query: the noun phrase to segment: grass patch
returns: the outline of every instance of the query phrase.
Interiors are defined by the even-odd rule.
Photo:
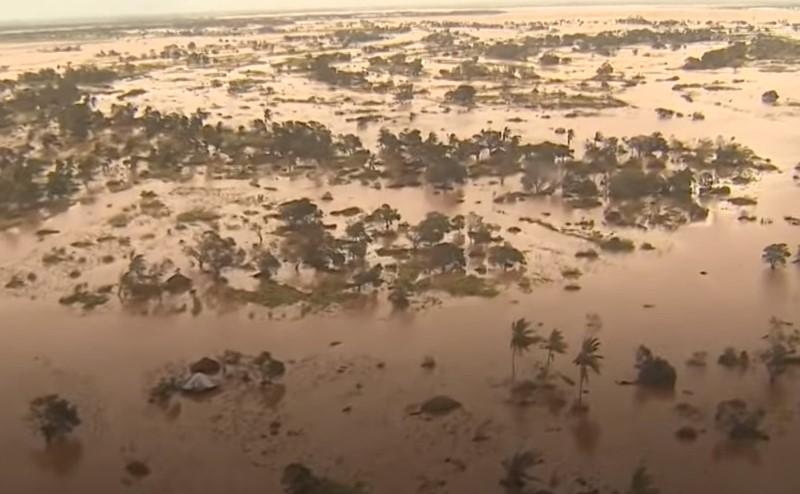
[[[415,285],[415,288],[419,290],[436,290],[445,292],[453,296],[459,297],[470,296],[491,298],[497,296],[499,292],[491,281],[474,275],[454,272],[435,275],[422,280]]]
[[[118,213],[111,217],[108,221],[109,225],[115,228],[123,228],[127,226],[130,222],[132,218],[125,213]]]
[[[207,210],[203,208],[193,208],[193,209],[183,212],[177,215],[176,219],[178,223],[191,223],[206,222],[208,223],[213,222],[221,218],[221,216],[215,212]]]
[[[225,294],[229,299],[245,303],[250,303],[272,308],[291,305],[308,299],[309,295],[290,286],[281,284],[270,280],[266,280],[261,282],[257,290],[252,291],[227,287]]]

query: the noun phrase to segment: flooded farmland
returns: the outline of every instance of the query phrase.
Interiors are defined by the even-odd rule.
[[[485,10],[308,13],[148,20],[0,29],[0,395],[5,405],[0,411],[0,493],[259,493],[322,494],[357,493],[794,493],[800,484],[794,464],[800,438],[800,199],[800,10],[780,8],[552,7]]]

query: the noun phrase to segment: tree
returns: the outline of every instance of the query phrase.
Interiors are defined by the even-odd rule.
[[[203,233],[197,242],[196,246],[187,250],[188,254],[198,262],[200,269],[211,273],[215,279],[219,279],[223,269],[230,267],[241,265],[245,258],[245,253],[243,249],[239,248],[233,238],[223,238],[216,231],[210,230]]]
[[[504,476],[500,482],[507,494],[520,494],[525,492],[525,488],[529,482],[535,482],[539,480],[529,472],[532,468],[541,463],[541,458],[539,454],[533,451],[516,452],[512,457],[502,462],[502,466],[504,471]]]
[[[443,242],[431,247],[428,253],[429,268],[432,270],[439,269],[444,273],[449,270],[460,269],[464,269],[466,265],[466,261],[463,250],[459,247],[449,242]]]
[[[410,83],[405,83],[397,86],[397,91],[395,94],[395,100],[399,103],[405,103],[413,100],[414,96],[414,85]]]
[[[767,342],[768,346],[767,350],[761,354],[761,359],[767,370],[771,385],[781,375],[787,370],[789,363],[798,363],[797,351],[797,347],[800,343],[800,331],[795,330],[790,333],[785,332],[785,326],[792,324],[787,323],[773,316],[770,320],[770,328],[767,334],[763,337]]]
[[[142,302],[162,296],[163,288],[161,280],[164,274],[165,266],[154,265],[148,265],[143,255],[134,255],[131,259],[127,270],[120,277],[118,287],[118,296],[122,302]]]
[[[255,276],[261,279],[269,280],[275,275],[280,268],[281,264],[279,260],[270,252],[262,249],[258,249],[255,254],[254,257],[255,262],[258,272]]]
[[[511,338],[510,343],[512,371],[512,381],[514,381],[516,376],[516,357],[530,350],[531,346],[541,341],[541,339],[535,332],[530,322],[524,318],[521,318],[512,322],[511,327]]]
[[[281,219],[285,221],[290,227],[295,228],[300,226],[318,222],[322,215],[322,213],[317,205],[308,198],[302,198],[281,203],[279,207],[279,212]]]
[[[445,187],[449,187],[454,183],[463,183],[467,177],[467,170],[459,161],[452,157],[448,156],[435,156],[428,159],[428,165],[425,171],[425,176],[427,180],[433,184]]]
[[[652,477],[645,466],[639,466],[634,472],[631,481],[631,485],[627,494],[659,494],[660,490],[655,487]]]
[[[495,266],[500,266],[505,270],[516,265],[526,265],[526,260],[524,254],[509,244],[508,243],[498,246],[496,245],[491,247],[488,252],[488,257],[489,263]]]
[[[358,272],[353,277],[353,284],[359,292],[364,285],[372,285],[373,287],[377,287],[381,285],[383,281],[382,278],[383,268],[381,264],[377,264],[369,269]]]
[[[559,179],[560,171],[559,166],[555,163],[555,157],[536,154],[528,157],[523,161],[523,173],[521,179],[522,186],[527,190],[531,191],[535,194],[552,194],[556,189]]]
[[[98,167],[98,162],[93,156],[89,156],[78,161],[77,168],[77,176],[81,181],[86,189],[88,190],[89,184],[93,179],[96,174]]]
[[[386,232],[391,228],[393,223],[400,221],[401,216],[397,209],[393,208],[387,204],[383,204],[366,217],[366,221],[373,223],[382,223]]]
[[[82,423],[76,405],[56,394],[35,397],[30,403],[29,412],[29,418],[35,428],[44,438],[47,444],[65,437]]]
[[[447,216],[437,212],[430,212],[419,224],[412,228],[409,234],[411,240],[415,248],[420,244],[432,245],[443,240],[445,235],[451,231],[452,225]]]
[[[446,92],[445,99],[450,102],[465,106],[470,106],[474,105],[474,100],[477,94],[476,89],[470,85],[459,85],[456,89]]]
[[[564,339],[563,333],[557,329],[553,329],[548,337],[543,343],[542,348],[547,351],[547,355],[544,369],[542,374],[547,375],[550,364],[554,361],[556,354],[564,354],[567,348],[567,344]]]
[[[762,260],[770,265],[770,269],[774,270],[778,266],[784,267],[786,263],[791,254],[790,253],[787,244],[783,243],[775,243],[764,248],[762,254]]]
[[[642,345],[637,349],[636,356],[636,362],[635,366],[638,371],[637,383],[642,386],[660,389],[669,390],[674,389],[677,378],[677,374],[675,368],[665,359],[654,354],[648,347]]]
[[[66,197],[72,194],[76,188],[74,180],[74,171],[73,167],[70,163],[58,162],[52,171],[47,174],[47,181],[45,187],[46,192],[49,197],[53,199],[58,199]]]
[[[583,341],[579,352],[573,362],[579,369],[578,407],[582,406],[582,398],[584,386],[588,382],[589,376],[589,370],[591,370],[596,374],[600,374],[600,362],[603,357],[598,353],[600,348],[600,341],[595,336],[587,336]]]

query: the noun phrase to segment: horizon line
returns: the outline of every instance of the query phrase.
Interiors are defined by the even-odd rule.
[[[81,15],[44,18],[24,17],[0,21],[0,27],[53,27],[61,25],[74,25],[78,23],[102,23],[106,22],[121,23],[129,21],[184,19],[211,19],[232,16],[294,16],[316,14],[355,12],[362,13],[434,11],[456,12],[478,10],[494,11],[519,8],[586,7],[635,7],[639,6],[654,7],[685,6],[719,8],[762,8],[791,9],[800,7],[800,0],[787,0],[774,2],[770,0],[750,0],[716,1],[696,3],[691,0],[671,0],[667,2],[659,2],[655,0],[632,0],[628,2],[617,0],[501,0],[492,5],[485,0],[474,0],[461,5],[395,5],[360,7],[323,7],[244,9],[222,10],[210,9],[195,11],[155,13],[129,13],[114,15]]]

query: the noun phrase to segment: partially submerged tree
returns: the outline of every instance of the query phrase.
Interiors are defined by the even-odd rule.
[[[779,266],[782,267],[786,265],[787,259],[791,256],[787,244],[783,243],[775,243],[767,246],[763,249],[762,256],[762,260],[769,265],[772,270]]]
[[[367,489],[360,483],[353,486],[346,485],[324,477],[316,475],[313,471],[303,464],[297,463],[293,463],[284,468],[281,481],[285,494],[365,494]]]
[[[285,221],[290,228],[296,228],[305,225],[318,222],[322,215],[322,213],[318,206],[308,198],[302,198],[282,203],[279,208],[279,212],[281,219]]]
[[[255,276],[256,277],[263,280],[269,280],[275,275],[280,268],[281,265],[280,260],[267,250],[262,249],[258,249],[253,257],[258,271]]]
[[[555,359],[556,354],[564,354],[567,349],[567,344],[561,331],[557,329],[553,329],[547,339],[543,341],[542,348],[547,351],[547,354],[543,374],[546,376],[550,366]]]
[[[656,355],[646,346],[640,345],[636,353],[636,367],[638,371],[637,383],[640,385],[660,389],[674,389],[677,378],[677,374],[675,368],[666,360]]]
[[[491,265],[501,267],[505,270],[520,265],[525,265],[526,263],[525,255],[520,251],[508,243],[501,245],[496,245],[489,248],[488,253],[488,260]]]
[[[230,237],[226,238],[221,237],[216,231],[208,230],[198,239],[195,246],[187,249],[187,253],[198,262],[200,269],[213,275],[215,279],[219,279],[223,269],[241,265],[246,257],[244,250],[238,247],[234,239]]]
[[[528,352],[532,346],[541,341],[541,338],[537,335],[532,327],[531,322],[523,318],[521,318],[512,322],[511,327],[511,337],[510,341],[512,372],[512,382],[516,377],[516,358],[524,353]]]
[[[512,457],[503,461],[502,464],[504,475],[500,482],[506,494],[523,494],[529,483],[539,481],[539,479],[532,474],[531,470],[541,462],[541,456],[536,452],[532,451],[516,452]]]
[[[786,327],[791,325],[775,317],[770,318],[770,327],[768,333],[763,337],[767,342],[768,346],[767,350],[761,354],[761,359],[767,370],[770,379],[770,383],[774,383],[779,376],[785,373],[789,365],[795,365],[800,364],[800,358],[797,354],[797,348],[800,343],[800,331],[796,330],[789,332],[786,331]]]
[[[660,490],[656,488],[652,477],[645,466],[639,466],[634,472],[631,480],[631,484],[627,494],[659,494]]]
[[[471,85],[460,85],[455,89],[447,92],[444,99],[449,102],[465,106],[470,106],[474,105],[474,101],[478,91]]]
[[[459,247],[449,242],[442,242],[431,247],[428,252],[429,269],[433,270],[440,269],[442,273],[453,270],[463,270],[466,265],[466,261],[463,250]]]
[[[585,385],[589,379],[589,370],[593,371],[596,375],[600,373],[600,363],[603,357],[599,354],[600,342],[598,338],[593,336],[587,336],[582,342],[580,350],[573,362],[579,369],[578,406],[582,407],[582,397]]]
[[[415,248],[421,244],[432,245],[442,241],[445,235],[452,230],[452,224],[447,216],[437,212],[430,212],[421,222],[410,230],[409,236]]]
[[[29,412],[29,418],[36,429],[44,438],[47,444],[65,437],[82,423],[76,405],[56,394],[35,397],[30,403]]]
[[[383,204],[378,208],[367,216],[366,221],[373,223],[378,223],[383,224],[385,231],[391,229],[392,225],[400,220],[401,216],[397,209],[393,208],[387,204]]]

